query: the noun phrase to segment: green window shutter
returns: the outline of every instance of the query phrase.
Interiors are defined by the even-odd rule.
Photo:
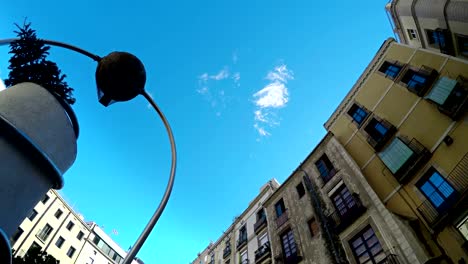
[[[380,158],[389,170],[394,174],[398,171],[413,154],[414,152],[404,143],[398,138],[395,138],[385,150],[378,154]]]
[[[429,93],[425,98],[430,100],[440,105],[443,105],[448,97],[451,93],[455,87],[457,83],[457,81],[446,77],[441,77],[435,84],[432,89]]]

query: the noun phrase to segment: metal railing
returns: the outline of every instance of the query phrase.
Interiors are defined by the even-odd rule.
[[[439,111],[447,115],[453,119],[453,120],[457,120],[463,115],[468,104],[468,79],[460,74],[456,79],[457,83],[455,87],[445,101],[444,104],[438,107]]]
[[[230,245],[229,247],[226,247],[223,251],[223,257],[224,259],[228,257],[229,255],[230,257],[231,251]]]
[[[362,203],[360,198],[358,194],[354,193],[351,195],[353,196],[354,204],[352,207],[348,208],[346,212],[342,214],[340,211],[336,210],[331,212],[328,216],[332,221],[335,225],[335,229],[338,233],[343,231],[356,220],[365,212],[366,208]]]
[[[454,209],[456,204],[466,198],[468,191],[468,152],[460,161],[445,180],[448,182],[455,192],[452,196],[444,202],[449,204],[446,206],[441,206],[437,208],[432,204],[430,200],[426,200],[417,208],[418,210],[429,225],[434,226],[446,215],[453,209]]]
[[[289,218],[288,217],[288,210],[285,210],[276,220],[277,228],[280,228],[283,224],[287,222]]]
[[[432,155],[428,149],[417,140],[414,138],[410,140],[405,137],[401,136],[397,137],[410,148],[413,152],[409,159],[402,165],[394,175],[397,180],[401,183],[405,183],[409,180],[411,176],[416,174],[416,173],[421,167],[425,163],[429,160]]]
[[[241,264],[249,264],[249,259],[243,259],[245,260],[241,260]]]
[[[266,242],[255,251],[255,262],[258,262],[265,259],[267,256],[271,256],[271,251],[270,242]]]
[[[246,234],[243,236],[239,237],[239,240],[237,240],[237,249],[241,248],[242,247],[247,244],[247,234]]]
[[[383,262],[379,262],[382,264],[399,264],[401,263],[399,259],[399,256],[395,254],[391,253],[389,254],[387,254],[385,260],[384,258]]]
[[[264,216],[257,220],[257,221],[254,225],[254,232],[256,233],[262,229],[262,228],[266,226],[267,222],[266,216]]]

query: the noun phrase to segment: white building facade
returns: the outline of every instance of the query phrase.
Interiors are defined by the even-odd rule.
[[[82,216],[76,213],[57,192],[53,190],[49,190],[42,200],[36,204],[29,214],[20,225],[15,233],[11,238],[13,257],[21,257],[25,256],[29,249],[39,247],[43,251],[52,256],[63,264],[73,263],[82,264],[121,264],[127,253],[117,244],[94,222],[85,222]],[[136,259],[131,264],[142,264],[142,260]]]

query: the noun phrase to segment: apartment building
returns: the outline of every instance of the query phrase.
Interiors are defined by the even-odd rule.
[[[262,186],[258,195],[251,201],[246,209],[241,215],[237,216],[233,222],[225,232],[214,243],[210,243],[197,257],[191,264],[241,264],[256,263],[260,264],[267,263],[271,263],[271,255],[269,243],[269,235],[266,226],[266,218],[263,204],[274,191],[279,187],[279,183],[274,178]]]
[[[400,42],[415,47],[420,47],[465,59],[468,59],[468,1],[464,0],[459,0],[455,1],[449,0],[390,0],[386,7],[393,29]]]
[[[123,262],[126,252],[119,247],[99,226],[92,222],[86,223],[81,215],[77,214],[55,190],[49,190],[43,198],[31,211],[26,219],[21,223],[16,232],[11,238],[13,257],[23,257],[30,248],[39,248],[53,257],[63,263],[96,264],[118,264]],[[136,260],[131,263],[142,263]]]
[[[442,53],[397,43],[394,39],[389,39],[384,42],[375,56],[358,80],[325,124],[325,128],[341,143],[363,173],[364,177],[388,210],[403,219],[404,229],[409,229],[423,246],[423,254],[415,250],[420,264],[427,260],[433,263],[465,263],[468,259],[468,153],[468,124],[466,115],[468,88],[468,62]]]

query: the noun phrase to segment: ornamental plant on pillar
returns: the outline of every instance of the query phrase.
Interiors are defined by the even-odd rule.
[[[36,37],[36,31],[31,28],[31,23],[24,23],[22,27],[15,24],[19,30],[14,31],[19,39],[11,43],[9,52],[12,56],[9,61],[9,75],[4,84],[9,87],[25,82],[33,82],[43,87],[53,94],[58,99],[69,104],[74,104],[75,100],[72,94],[73,90],[64,80],[66,75],[62,74],[56,63],[46,59],[49,53],[50,46],[45,45],[44,41]]]

